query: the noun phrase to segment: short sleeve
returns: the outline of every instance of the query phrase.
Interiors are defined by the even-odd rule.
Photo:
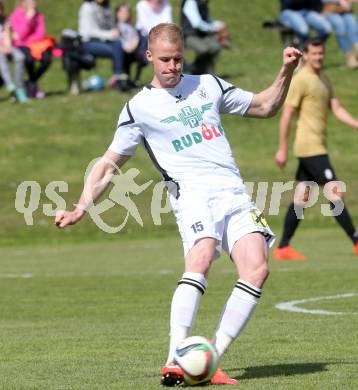
[[[131,113],[129,107],[128,102],[123,109],[119,117],[117,128],[112,142],[110,146],[109,145],[109,150],[121,155],[128,156],[134,155],[136,150],[142,139],[142,133],[139,124],[136,123]]]
[[[294,77],[292,80],[288,93],[286,98],[285,105],[288,105],[296,109],[299,108],[302,99],[304,95],[304,84],[303,80],[298,78],[299,77]]]
[[[223,113],[235,114],[243,116],[245,114],[249,107],[253,98],[254,94],[236,87],[229,83],[217,77],[215,78],[221,89],[222,93],[220,108],[220,112]]]

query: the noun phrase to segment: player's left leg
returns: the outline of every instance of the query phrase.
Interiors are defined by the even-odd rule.
[[[245,235],[234,243],[231,253],[231,257],[236,266],[240,276],[225,306],[214,337],[214,344],[217,349],[220,356],[222,356],[230,345],[240,334],[249,320],[256,306],[261,295],[261,289],[268,275],[268,262],[267,264],[268,250],[266,240],[262,234],[258,232],[254,232]],[[212,384],[238,384],[237,380],[229,377],[220,370],[214,375],[211,381]]]
[[[306,170],[308,170],[316,182],[320,185],[324,186],[324,192],[326,197],[330,200],[332,212],[337,222],[351,240],[353,244],[353,249],[355,254],[358,255],[358,235],[348,211],[344,203],[343,198],[344,191],[342,187],[343,183],[339,182],[329,159],[328,155],[322,155],[318,156],[314,156],[309,158],[301,159],[305,165]]]
[[[162,377],[161,384],[164,386],[175,386],[179,384],[183,381],[183,374],[180,368],[173,361],[175,350],[179,343],[189,336],[195,320],[202,296],[205,292],[207,285],[207,276],[211,265],[215,257],[217,244],[217,240],[211,237],[203,237],[195,242],[194,246],[189,250],[185,257],[185,271],[178,283],[178,286],[173,296],[171,305],[170,326],[170,341],[169,352],[166,364],[162,369]]]
[[[353,244],[353,249],[354,253],[358,256],[358,233],[355,228],[349,213],[343,199],[343,193],[340,189],[340,182],[335,181],[331,181],[325,184],[324,190],[327,197],[330,201],[330,207],[335,218],[337,222],[345,232],[351,240]]]
[[[262,287],[269,274],[268,267],[268,248],[266,240],[262,233],[254,232],[245,235],[235,242],[231,252],[231,257],[236,266],[238,273],[240,276],[225,306],[218,326],[216,331],[214,343],[221,357],[230,345],[240,334],[251,317],[262,293]]]

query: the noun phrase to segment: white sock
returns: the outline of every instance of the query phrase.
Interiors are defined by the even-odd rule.
[[[239,279],[235,286],[235,287],[225,306],[219,323],[214,338],[214,344],[216,347],[220,356],[222,356],[231,343],[237,338],[242,331],[249,320],[257,304],[262,292],[262,290],[243,280]]]
[[[179,343],[189,336],[191,332],[199,306],[201,297],[205,292],[207,285],[207,281],[203,274],[190,272],[185,272],[179,281],[178,286],[173,296],[171,307],[170,330],[170,343],[167,363],[172,362],[175,350]]]

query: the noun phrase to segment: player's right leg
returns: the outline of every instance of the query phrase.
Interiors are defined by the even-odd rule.
[[[184,378],[184,374],[180,367],[173,362],[169,362],[169,363],[162,367],[161,374],[161,385],[163,386],[170,387],[174,387],[179,385],[183,382]]]
[[[224,354],[228,348],[232,343],[241,333],[250,319],[258,303],[262,293],[262,287],[268,275],[268,248],[266,240],[261,232],[252,232],[245,235],[236,241],[231,251],[231,257],[236,266],[240,278],[237,282],[225,306],[218,325],[215,335],[215,345],[220,356]]]
[[[187,254],[185,258],[185,271],[182,277],[178,282],[178,286],[173,296],[171,307],[170,326],[170,343],[169,352],[166,364],[162,369],[162,375],[161,384],[164,386],[175,386],[180,384],[183,380],[183,374],[181,370],[173,361],[175,350],[179,343],[189,336],[194,323],[199,306],[201,297],[205,292],[207,285],[206,278],[215,255],[217,242],[215,238],[205,237],[197,241]]]
[[[215,333],[214,344],[220,356],[224,354],[228,348],[232,343],[241,333],[250,319],[259,301],[262,291],[262,287],[268,275],[268,245],[266,240],[263,235],[264,227],[260,232],[254,230],[250,233],[247,233],[236,241],[231,250],[231,244],[229,244],[230,255],[237,268],[240,278],[237,282],[228,300],[225,305],[218,325]],[[210,382],[213,384],[229,384],[233,385],[239,382],[235,379],[230,377],[219,369]],[[267,239],[269,234],[273,234],[267,226]],[[273,237],[268,240],[272,241]],[[246,227],[248,225],[242,224]]]
[[[344,202],[343,195],[344,194],[343,183],[333,180],[325,184],[324,189],[325,195],[330,202],[330,207],[332,214],[335,218],[337,222],[352,241],[353,245],[353,250],[356,255],[358,255],[358,232],[353,224],[352,219]]]

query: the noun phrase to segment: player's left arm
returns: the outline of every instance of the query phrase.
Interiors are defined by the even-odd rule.
[[[330,103],[330,108],[335,117],[340,121],[345,124],[349,126],[358,130],[358,119],[353,117],[345,108],[340,102],[337,98],[331,98]]]
[[[297,48],[289,47],[283,50],[283,65],[272,85],[258,94],[255,94],[245,115],[249,117],[264,118],[271,117],[275,115],[283,104],[285,100],[294,71],[297,66],[302,54]]]

